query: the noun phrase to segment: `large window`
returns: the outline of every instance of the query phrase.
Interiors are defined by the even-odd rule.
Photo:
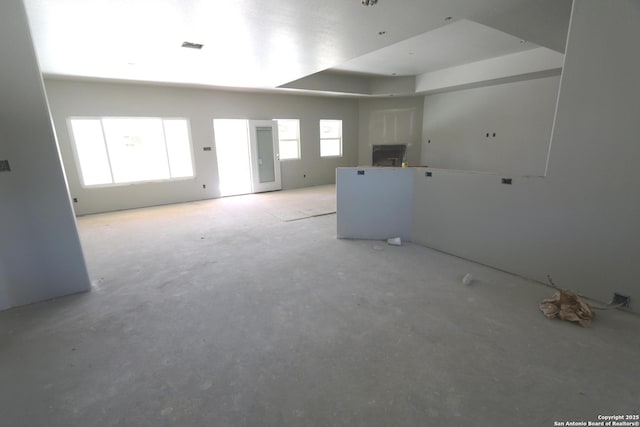
[[[138,118],[73,118],[69,120],[82,180],[84,186],[101,186],[185,178],[194,177],[192,154],[188,125],[188,121],[184,119]]]
[[[342,120],[320,120],[320,151],[321,157],[338,157],[342,156]]]
[[[299,124],[299,120],[295,119],[277,119],[278,126],[279,144],[279,156],[280,160],[299,159],[301,158],[300,149]]]

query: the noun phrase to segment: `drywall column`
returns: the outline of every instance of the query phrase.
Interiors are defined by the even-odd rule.
[[[405,240],[410,240],[412,219],[413,176],[410,168],[338,168],[336,173],[337,211],[337,234],[339,238],[378,239],[385,239],[395,237],[400,237]]]
[[[3,310],[9,307],[10,305],[7,292],[8,290],[8,285],[6,281],[6,278],[4,274],[4,270],[1,258],[0,261],[0,310]]]
[[[0,79],[0,159],[9,161],[11,171],[0,172],[0,266],[0,309],[39,301],[91,289],[87,271],[46,100],[43,83],[36,59],[23,3],[19,0],[5,0],[0,5],[0,54],[2,58],[2,72]]]
[[[8,172],[0,172],[0,231],[3,235],[0,239],[0,249],[1,251],[8,242],[8,237],[4,233],[11,230],[8,228],[10,212],[14,211],[14,206],[12,206],[13,198],[11,193],[12,189],[8,181]],[[0,310],[3,310],[11,306],[8,291],[9,286],[4,269],[4,257],[0,256]],[[2,132],[3,127],[0,127],[0,160],[5,160],[9,158],[10,154],[8,149],[8,145],[4,139]]]

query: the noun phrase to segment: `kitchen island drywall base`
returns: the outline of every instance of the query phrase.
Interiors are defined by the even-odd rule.
[[[376,167],[346,167],[336,169],[337,217],[337,232],[338,238],[372,239],[385,239],[395,237],[399,237],[404,240],[410,240],[412,221],[413,176],[411,168]]]
[[[587,225],[577,211],[567,212],[556,194],[552,194],[549,177],[513,177],[510,184],[503,183],[503,176],[487,173],[415,167],[411,168],[339,168],[337,174],[337,220],[338,238],[372,239],[382,240],[397,236],[414,243],[545,283],[549,274],[561,286],[575,290],[586,296],[604,303],[608,302],[606,294],[616,292],[633,296],[633,284],[617,280],[603,283],[604,290],[595,291],[583,280],[574,279],[588,273],[596,277],[604,270],[613,276],[609,266],[613,261],[601,263],[614,248],[615,240],[605,239],[595,229],[587,235],[581,230]],[[565,243],[589,238],[589,243],[581,246]],[[637,307],[631,306],[630,311],[638,312]]]
[[[418,169],[414,177],[412,241],[421,245],[532,279],[546,282],[546,274],[552,274],[554,261],[544,254],[550,253],[548,246],[553,240],[546,225],[554,220],[552,210],[545,206],[545,177],[504,176],[490,173],[437,169],[427,169],[432,175],[428,177]],[[511,184],[503,183],[504,179]]]

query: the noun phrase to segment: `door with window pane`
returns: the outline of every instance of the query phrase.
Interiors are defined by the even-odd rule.
[[[281,190],[281,185],[280,162],[278,156],[278,137],[277,122],[272,120],[249,120],[250,137],[253,192],[259,192]]]

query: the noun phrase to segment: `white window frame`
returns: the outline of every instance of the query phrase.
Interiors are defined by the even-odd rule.
[[[280,132],[278,132],[279,148],[279,160],[283,161],[296,160],[300,160],[302,156],[301,150],[300,133],[300,119],[275,119],[278,124],[283,121],[293,121],[297,122],[297,132],[296,139],[292,139],[288,138],[284,139],[281,136]],[[295,141],[297,149],[297,157],[287,157],[283,158],[280,150],[283,141]]]
[[[343,156],[343,121],[340,119],[320,119],[319,122],[320,151],[320,158],[335,158]],[[333,138],[322,138],[322,132],[323,122],[336,122],[340,124],[340,130],[338,138],[332,137]],[[338,139],[339,141],[339,154],[325,155],[322,154],[322,144],[323,140],[333,140]]]
[[[79,179],[82,188],[92,189],[95,188],[116,187],[134,185],[146,183],[192,180],[196,178],[196,171],[194,155],[194,150],[189,119],[185,117],[172,117],[128,116],[72,116],[67,118],[67,125],[73,153]],[[191,162],[192,176],[177,177],[143,180],[119,183],[114,182],[112,166],[105,134],[102,119],[158,119],[162,120],[162,131],[165,136],[165,128],[164,121],[177,120],[184,120],[186,123]],[[72,120],[99,120],[101,126],[103,139],[112,182],[100,184],[85,184],[82,170],[82,166],[76,143],[72,125]],[[166,136],[165,137],[164,146],[166,151],[167,147]],[[167,158],[168,161],[168,152],[166,152]]]

